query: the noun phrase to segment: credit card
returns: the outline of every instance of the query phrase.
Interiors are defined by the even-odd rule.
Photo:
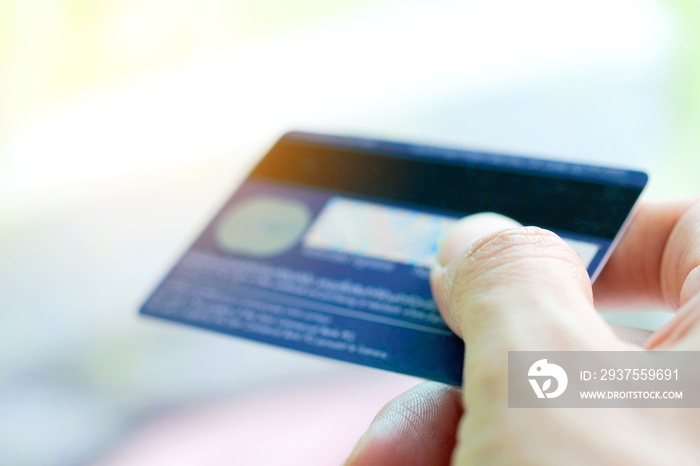
[[[460,218],[478,212],[498,212],[520,222],[552,230],[568,242],[581,258],[593,280],[597,276],[621,234],[648,179],[643,172],[473,151],[354,138],[294,132],[284,135],[263,158],[142,306],[141,313],[300,351],[457,385],[461,383],[464,349],[462,341],[446,327],[431,296],[428,278],[437,243],[447,228]]]

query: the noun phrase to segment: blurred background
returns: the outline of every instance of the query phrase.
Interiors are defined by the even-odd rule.
[[[148,293],[275,139],[291,129],[385,138],[640,168],[651,172],[647,200],[700,194],[700,3],[696,0],[593,0],[572,2],[499,0],[336,0],[1,0],[0,5],[0,465],[72,465],[339,464],[380,407],[391,397],[420,382],[415,379],[302,355],[196,329],[138,317],[137,309]],[[669,316],[662,311],[606,314],[610,320],[654,329]]]

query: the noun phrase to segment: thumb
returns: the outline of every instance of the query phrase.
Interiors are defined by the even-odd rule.
[[[454,227],[465,234],[449,232],[441,245],[438,259],[440,263],[430,272],[433,292],[443,317],[453,330],[464,339],[469,352],[485,356],[484,351],[531,350],[571,350],[614,349],[615,345],[623,346],[593,307],[591,286],[587,272],[577,255],[561,238],[549,231],[533,227],[513,227],[513,221],[490,213],[490,221],[485,221],[483,215],[469,216]],[[464,242],[471,240],[479,233],[491,232],[473,242],[464,253]]]
[[[463,386],[463,404],[468,414],[462,418],[457,433],[458,440],[453,459],[454,464],[472,464],[475,456],[496,454],[493,446],[486,441],[488,429],[498,428],[498,435],[505,438],[504,442],[516,450],[525,451],[530,447],[512,432],[555,424],[567,417],[561,411],[554,417],[536,418],[527,415],[513,416],[508,408],[508,351],[597,350],[612,350],[627,349],[593,308],[591,284],[585,268],[573,250],[554,233],[534,227],[510,227],[500,230],[486,234],[472,243],[465,252],[452,256],[437,256],[443,262],[431,271],[431,282],[434,294],[443,294],[436,299],[442,315],[454,331],[461,335],[466,345]],[[459,235],[450,233],[445,242],[458,241]],[[456,225],[458,229],[471,221],[470,216]]]

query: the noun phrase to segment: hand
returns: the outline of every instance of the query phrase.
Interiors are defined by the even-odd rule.
[[[678,311],[675,317],[643,344],[647,350],[700,350],[700,201],[643,205],[593,288],[584,267],[571,249],[553,233],[535,228],[518,227],[512,220],[493,214],[481,214],[465,218],[444,240],[438,256],[440,264],[430,273],[433,293],[444,320],[466,343],[463,389],[431,382],[422,384],[388,403],[376,417],[347,460],[346,466],[371,465],[435,465],[454,464],[700,464],[700,446],[697,441],[700,420],[693,409],[516,409],[507,407],[507,350],[623,350],[640,348],[621,339],[600,317],[592,303],[608,306],[623,305],[664,304]]]

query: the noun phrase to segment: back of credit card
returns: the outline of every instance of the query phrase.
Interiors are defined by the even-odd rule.
[[[461,384],[464,344],[444,323],[430,294],[429,268],[441,235],[459,218],[478,212],[498,212],[527,225],[541,226],[558,234],[574,248],[594,280],[624,228],[648,178],[643,172],[462,150],[295,132],[284,135],[260,162],[140,309],[142,313],[301,351],[453,384]]]

